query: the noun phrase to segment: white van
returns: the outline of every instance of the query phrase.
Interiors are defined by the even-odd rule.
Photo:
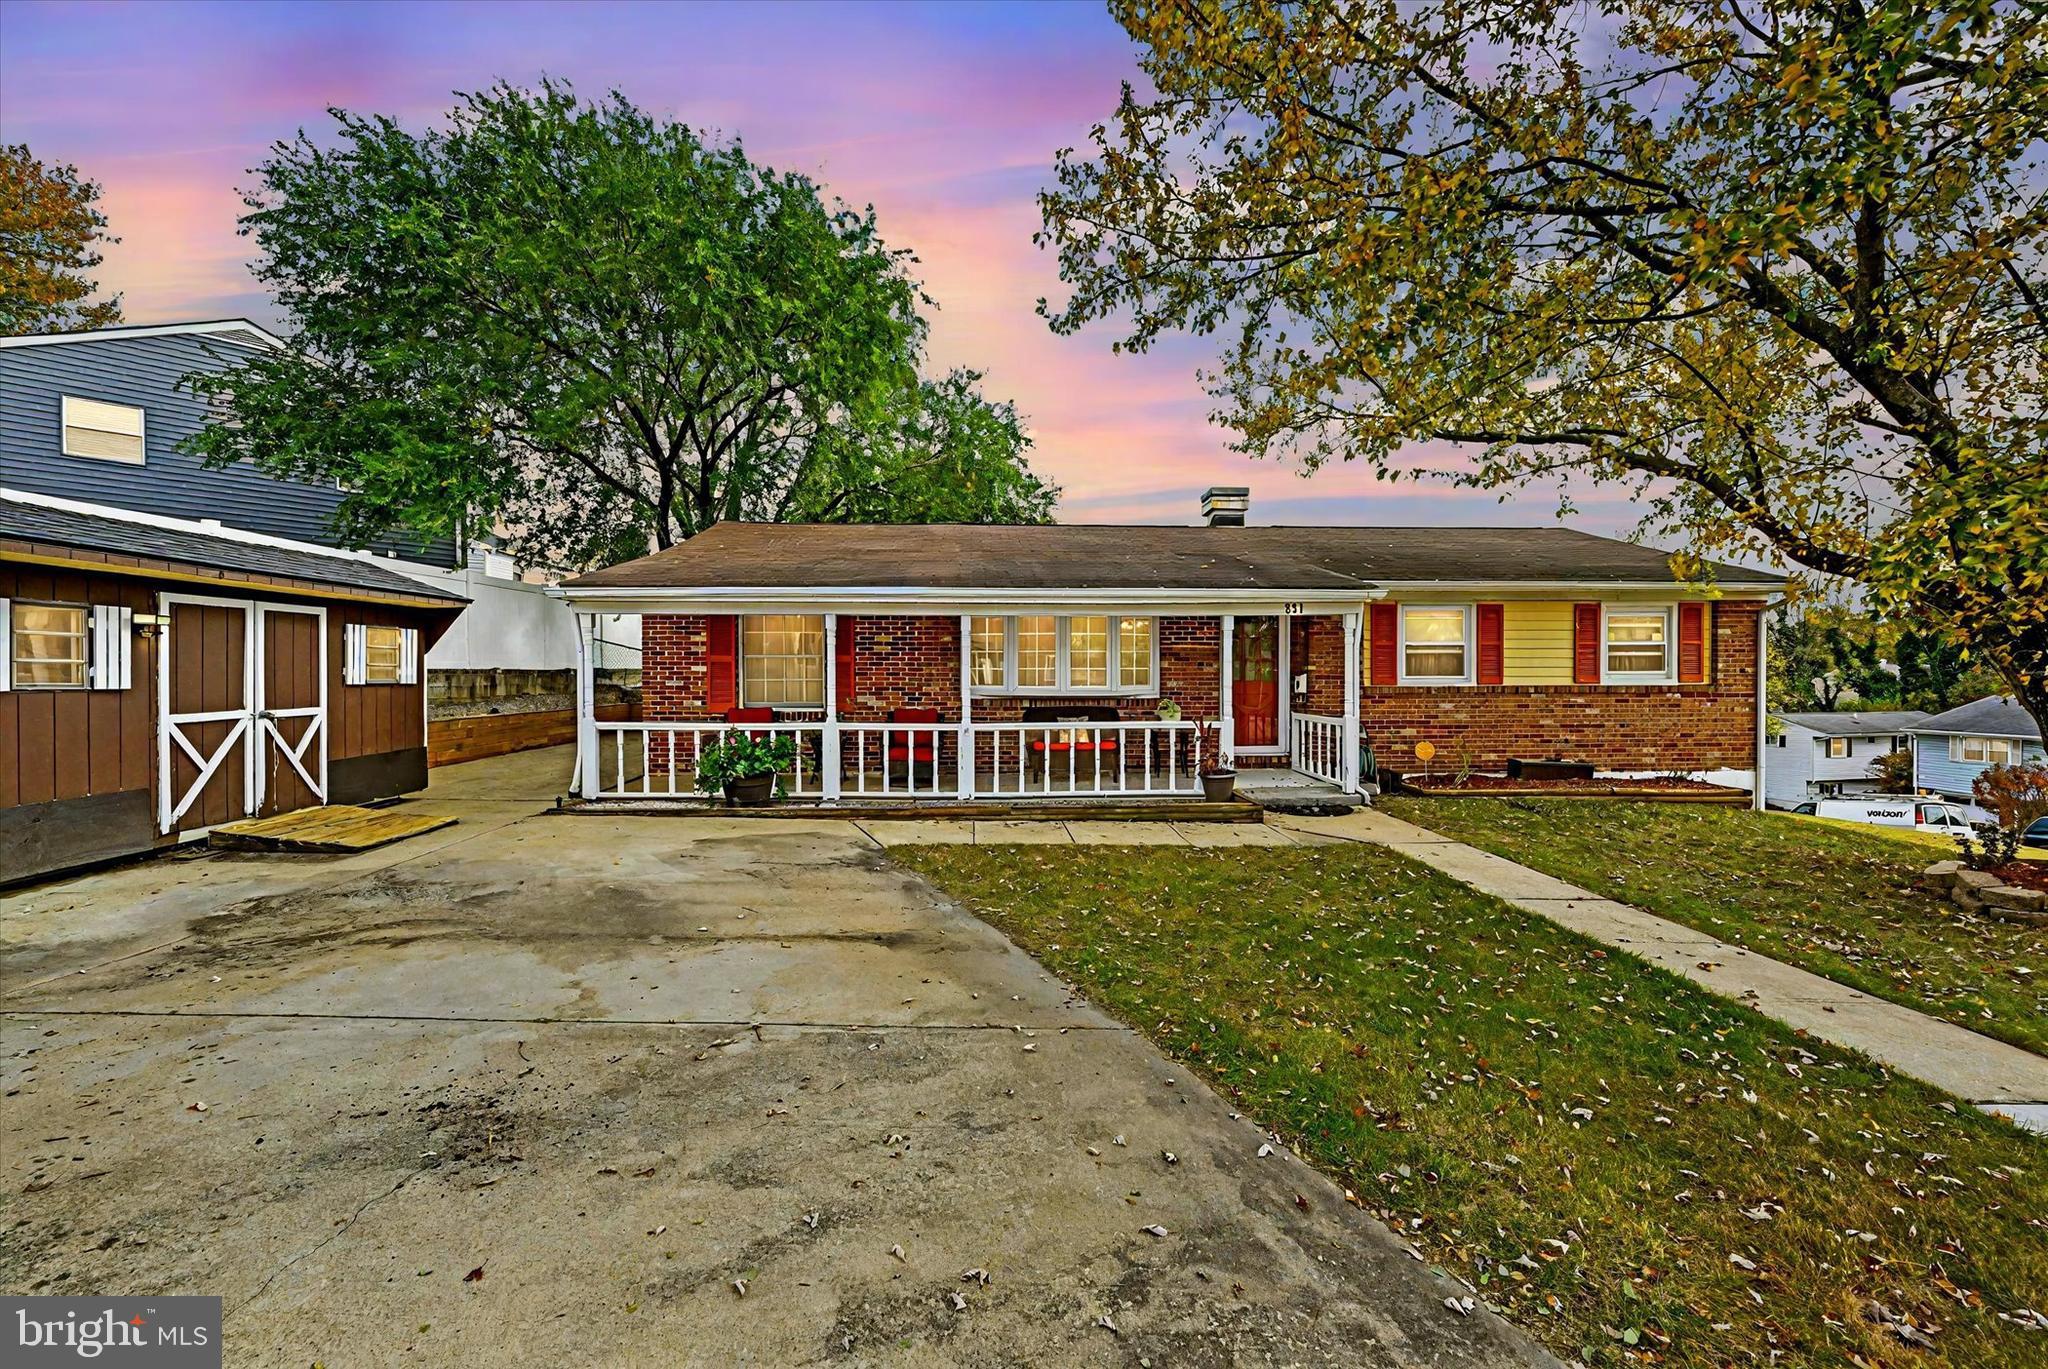
[[[1973,835],[1967,816],[1962,806],[1943,800],[1917,796],[1902,795],[1843,798],[1824,798],[1798,807],[1793,811],[1843,821],[1891,827],[1916,827],[1935,834],[1954,836]]]

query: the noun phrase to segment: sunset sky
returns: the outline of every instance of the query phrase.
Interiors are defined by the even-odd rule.
[[[833,196],[876,207],[887,240],[916,250],[925,287],[935,299],[931,369],[967,364],[987,371],[987,393],[1018,402],[1036,442],[1034,466],[1064,486],[1063,521],[1192,522],[1199,492],[1213,482],[1251,485],[1255,523],[1534,523],[1554,521],[1555,493],[1530,492],[1503,506],[1488,493],[1377,483],[1360,467],[1328,468],[1306,481],[1287,466],[1232,454],[1194,377],[1211,345],[1185,338],[1138,358],[1111,355],[1111,329],[1055,338],[1033,310],[1039,296],[1061,294],[1051,255],[1031,242],[1055,149],[1082,144],[1136,70],[1133,46],[1096,3],[804,5],[39,4],[0,2],[0,136],[100,181],[113,233],[102,277],[137,324],[236,315],[278,322],[245,268],[251,244],[236,235],[237,190],[274,140],[328,127],[327,106],[386,114],[419,128],[443,114],[453,91],[554,75],[591,97],[615,87],[644,107],[741,140],[757,161],[810,174]],[[1573,524],[1598,533],[1625,531],[1634,517],[1620,498],[1584,496]]]

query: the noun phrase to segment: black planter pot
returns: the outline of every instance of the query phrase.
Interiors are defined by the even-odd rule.
[[[1205,772],[1200,776],[1205,800],[1213,803],[1228,802],[1233,798],[1236,775],[1236,771],[1232,769]]]
[[[772,800],[776,777],[772,773],[728,780],[724,786],[728,806],[764,806]]]

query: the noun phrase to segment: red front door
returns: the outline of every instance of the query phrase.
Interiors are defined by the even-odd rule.
[[[1238,618],[1234,627],[1232,705],[1234,720],[1234,744],[1239,747],[1270,747],[1279,745],[1279,623],[1277,617]]]

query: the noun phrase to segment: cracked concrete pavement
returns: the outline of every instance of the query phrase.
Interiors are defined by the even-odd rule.
[[[5,1186],[0,1284],[12,1292],[204,1292],[224,1297],[229,1364],[677,1363],[1527,1365],[1554,1361],[1499,1318],[1444,1307],[1466,1289],[1434,1272],[1286,1151],[1261,1159],[1253,1126],[990,929],[889,863],[878,842],[849,823],[538,816],[560,785],[558,752],[443,770],[418,807],[458,814],[455,828],[354,857],[201,856],[147,862],[10,894],[2,900]]]

